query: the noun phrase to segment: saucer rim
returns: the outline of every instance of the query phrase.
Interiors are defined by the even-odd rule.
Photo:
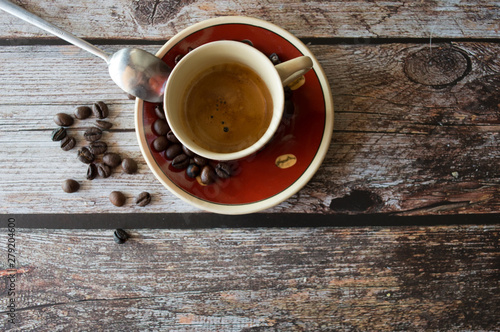
[[[258,212],[275,206],[283,202],[295,194],[307,184],[316,173],[323,162],[329,148],[333,132],[334,115],[333,108],[333,101],[329,83],[324,71],[319,62],[306,45],[289,32],[274,24],[266,21],[250,17],[238,16],[226,16],[205,20],[195,24],[179,32],[162,46],[156,54],[160,59],[175,45],[191,34],[204,29],[214,26],[228,24],[245,24],[264,28],[277,34],[285,39],[305,55],[311,57],[314,70],[321,86],[325,104],[325,123],[323,131],[323,137],[312,160],[302,174],[288,187],[276,194],[255,202],[238,204],[228,204],[206,201],[186,191],[173,182],[158,166],[150,152],[145,138],[144,123],[144,117],[138,113],[143,113],[143,100],[137,98],[135,105],[135,120],[136,134],[141,152],[150,169],[158,180],[175,196],[197,208],[210,212],[229,215],[238,215]]]

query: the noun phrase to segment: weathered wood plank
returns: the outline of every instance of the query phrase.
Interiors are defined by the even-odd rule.
[[[17,264],[15,304],[18,330],[56,331],[85,330],[268,331],[395,330],[499,330],[500,290],[498,283],[500,275],[499,226],[404,227],[377,228],[221,229],[188,231],[172,230],[130,230],[132,237],[123,246],[113,243],[112,231],[54,230],[18,229],[16,233]],[[8,303],[7,283],[0,284],[1,303]],[[4,318],[0,323],[4,331],[10,327]],[[2,260],[1,273],[10,273]],[[2,228],[2,238],[6,238],[6,229]],[[6,258],[6,246],[1,251]]]
[[[500,8],[496,0],[480,1],[421,1],[399,2],[375,1],[313,1],[299,2],[291,0],[283,1],[257,1],[253,0],[237,1],[219,1],[195,0],[175,1],[168,0],[160,1],[149,0],[141,1],[105,1],[99,6],[88,0],[70,4],[62,0],[41,1],[22,1],[22,6],[51,22],[81,37],[96,39],[129,39],[166,40],[188,26],[213,17],[239,15],[254,17],[266,20],[281,26],[300,37],[352,38],[361,43],[367,38],[498,38],[500,30],[498,22],[500,15]],[[15,44],[17,38],[46,38],[48,35],[16,18],[3,13],[0,17],[0,24],[3,28],[0,32],[0,38],[12,39]]]
[[[384,45],[310,45],[329,77],[335,105],[335,129],[331,148],[323,165],[309,184],[296,195],[270,212],[354,213],[377,212],[411,214],[459,213],[487,213],[500,211],[500,158],[499,139],[500,123],[498,91],[500,84],[498,55],[500,47],[493,43],[460,43],[434,45],[432,49],[425,45],[395,43]],[[0,186],[0,205],[5,212],[20,213],[99,212],[132,212],[138,209],[131,204],[120,209],[108,204],[107,195],[113,190],[123,190],[130,198],[147,189],[156,195],[156,201],[145,211],[154,212],[188,212],[197,210],[180,201],[163,188],[149,171],[140,154],[134,131],[133,104],[107,75],[105,65],[86,53],[67,46],[20,46],[3,48],[0,54],[3,70],[0,74],[0,89],[11,92],[1,97],[0,110],[0,167],[2,171]],[[96,181],[82,181],[82,191],[69,196],[60,190],[59,185],[67,176],[83,180],[86,167],[75,159],[75,151],[63,152],[50,138],[51,131],[55,126],[51,118],[58,112],[72,113],[76,106],[89,104],[104,99],[111,107],[110,121],[115,125],[104,137],[112,150],[135,158],[139,163],[139,174],[131,176],[116,173],[112,178]],[[443,66],[429,67],[436,76],[428,76],[429,68],[416,68],[411,64],[417,55],[435,55],[433,61]],[[84,130],[94,120],[77,121],[70,131],[81,139]],[[31,53],[23,68],[19,68],[18,57]],[[149,46],[153,52],[158,46]],[[446,83],[447,74],[452,81]],[[433,86],[437,81],[441,86]]]

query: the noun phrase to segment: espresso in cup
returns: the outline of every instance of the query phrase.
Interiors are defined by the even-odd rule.
[[[239,151],[248,148],[260,139],[268,128],[272,118],[273,110],[272,98],[268,88],[260,76],[249,67],[239,63],[225,63],[210,67],[197,75],[188,86],[187,90],[183,98],[182,122],[188,135],[193,138],[193,142],[203,148],[218,153],[229,153]]]

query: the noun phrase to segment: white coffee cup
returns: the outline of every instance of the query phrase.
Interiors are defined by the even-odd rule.
[[[222,40],[208,43],[198,47],[187,54],[177,63],[169,77],[166,85],[164,99],[164,107],[167,120],[171,129],[180,142],[197,155],[213,160],[237,160],[248,156],[260,150],[273,136],[278,128],[283,114],[284,104],[284,87],[299,78],[312,68],[313,64],[312,60],[306,56],[301,56],[279,64],[275,66],[266,55],[255,48],[243,42]],[[184,127],[182,115],[185,93],[195,78],[210,67],[226,63],[237,63],[250,68],[261,78],[266,85],[271,95],[273,108],[271,121],[262,137],[250,146],[239,151],[224,153],[209,150],[197,144],[189,131]]]

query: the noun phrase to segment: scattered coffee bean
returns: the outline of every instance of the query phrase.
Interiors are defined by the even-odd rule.
[[[181,144],[172,144],[166,149],[165,154],[166,159],[171,160],[182,153],[182,148]]]
[[[170,130],[167,134],[166,136],[169,141],[175,143],[180,143],[180,142],[177,138],[173,132],[173,131]]]
[[[88,128],[84,133],[84,137],[87,141],[92,142],[99,140],[102,136],[102,130],[96,127],[90,127],[92,128]]]
[[[101,119],[107,118],[109,114],[108,106],[102,101],[99,101],[95,103],[94,102],[92,110],[96,118]]]
[[[77,157],[80,161],[86,164],[88,164],[92,163],[95,159],[95,157],[90,150],[86,147],[82,147],[82,148],[78,150]]]
[[[139,206],[143,207],[147,205],[151,202],[151,195],[147,192],[144,192],[140,193],[136,200],[136,204]]]
[[[137,164],[134,159],[128,158],[124,158],[121,164],[122,166],[123,171],[128,174],[132,174],[136,172],[138,168]]]
[[[206,158],[199,156],[198,157],[197,155],[193,157],[193,159],[195,163],[196,164],[200,166],[204,166],[208,164],[208,160]]]
[[[200,173],[201,169],[199,165],[194,164],[190,164],[187,168],[186,173],[188,177],[192,178],[196,178]]]
[[[126,197],[125,196],[122,192],[118,191],[112,191],[109,197],[111,203],[116,206],[119,207],[120,207],[124,205],[126,201]]]
[[[277,65],[281,63],[281,61],[279,57],[276,53],[274,53],[270,55],[269,58],[274,65]]]
[[[97,164],[96,165],[97,171],[100,177],[104,178],[108,178],[112,173],[112,172],[111,168],[107,165],[103,163],[99,163]]]
[[[67,193],[73,193],[79,190],[80,186],[80,185],[76,180],[70,179],[66,179],[62,184],[62,189]]]
[[[93,163],[92,163],[88,166],[86,178],[89,180],[92,180],[96,178],[98,174],[97,166]]]
[[[220,178],[225,179],[231,177],[232,173],[232,171],[231,166],[227,163],[221,162],[216,165],[215,170],[216,173]]]
[[[170,130],[170,128],[166,120],[159,118],[161,119],[157,119],[153,124],[153,128],[157,135],[162,136],[167,135],[167,134]]]
[[[182,149],[185,155],[186,154],[188,157],[193,158],[195,155],[195,153],[194,153],[185,146],[183,144]]]
[[[164,112],[163,104],[157,104],[155,107],[155,113],[157,117],[161,119],[166,120],[166,116]]]
[[[94,141],[96,142],[91,142],[89,146],[89,150],[93,153],[91,154],[97,155],[104,154],[107,150],[107,145],[105,142],[101,141]]]
[[[169,143],[168,139],[164,136],[158,136],[153,142],[152,144],[155,151],[160,152],[164,151],[168,148],[169,144]]]
[[[72,118],[71,115],[64,113],[57,113],[54,117],[54,122],[59,126],[67,127],[72,125],[74,122],[73,116]]]
[[[76,144],[76,142],[75,138],[69,136],[65,136],[61,141],[60,145],[62,150],[67,151],[68,151],[74,148]]]
[[[52,141],[61,141],[65,136],[66,138],[67,133],[65,128],[61,127],[54,129],[52,133]]]
[[[74,114],[76,118],[81,120],[86,119],[92,114],[92,111],[90,107],[86,106],[78,106],[75,110]]]
[[[172,167],[173,167],[177,169],[185,169],[188,167],[190,160],[190,158],[186,155],[182,153],[183,154],[180,154],[173,159],[171,163]]]
[[[107,165],[114,168],[121,164],[122,161],[120,155],[116,153],[105,153],[102,159],[103,159],[103,162]]]
[[[176,64],[185,56],[182,54],[178,54],[174,59],[174,63]]]
[[[215,172],[212,166],[208,165],[205,165],[202,169],[200,176],[200,179],[203,184],[208,185],[209,185],[215,182],[216,176]]]
[[[123,244],[129,237],[129,235],[122,229],[116,229],[113,234],[114,240],[117,244]]]
[[[96,120],[96,126],[102,130],[109,130],[111,128],[113,124],[110,122],[102,120]]]

